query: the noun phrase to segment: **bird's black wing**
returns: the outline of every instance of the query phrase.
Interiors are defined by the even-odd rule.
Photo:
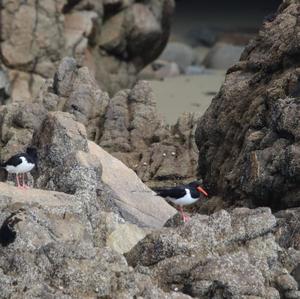
[[[186,193],[185,188],[181,186],[182,187],[176,187],[165,189],[158,189],[154,190],[157,194],[158,195],[162,197],[168,197],[176,199],[180,198],[186,195]]]
[[[30,155],[26,154],[22,155],[24,156],[28,163],[37,164],[37,157],[33,157]]]
[[[8,165],[15,166],[17,166],[22,163],[22,161],[20,157],[24,156],[24,154],[19,154],[12,156],[12,157],[0,166],[4,167]]]

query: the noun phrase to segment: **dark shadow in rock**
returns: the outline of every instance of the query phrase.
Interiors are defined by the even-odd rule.
[[[16,232],[14,228],[15,225],[23,219],[21,219],[17,217],[16,218],[17,212],[15,212],[10,215],[10,216],[6,218],[2,225],[0,229],[0,244],[4,247],[5,247],[14,242],[16,238]]]

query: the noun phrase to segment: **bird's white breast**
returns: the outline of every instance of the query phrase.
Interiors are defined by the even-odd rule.
[[[195,198],[192,198],[191,194],[189,189],[185,189],[186,193],[186,195],[180,198],[177,199],[171,198],[168,199],[177,205],[189,205],[195,203],[197,200],[198,202],[199,197]]]
[[[22,161],[23,162],[16,166],[8,165],[5,167],[6,171],[10,173],[25,173],[30,171],[34,168],[35,164],[31,163],[28,162],[25,157],[20,157],[20,158]]]

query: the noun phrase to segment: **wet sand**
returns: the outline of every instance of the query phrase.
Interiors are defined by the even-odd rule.
[[[179,115],[185,112],[197,112],[201,115],[203,114],[210,104],[212,99],[219,90],[225,78],[225,70],[223,71],[212,71],[212,74],[199,75],[195,76],[181,76],[170,78],[166,78],[162,81],[150,81],[151,87],[152,85],[157,104],[157,108],[160,113],[168,124],[174,124],[178,118]]]

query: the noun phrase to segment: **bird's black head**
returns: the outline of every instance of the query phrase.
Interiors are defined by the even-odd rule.
[[[26,150],[26,153],[35,160],[37,160],[38,155],[37,153],[37,149],[32,147],[28,147]]]
[[[188,185],[189,187],[196,188],[200,185],[199,181],[192,181],[194,182],[190,182]]]
[[[198,193],[202,193],[206,196],[208,196],[208,193],[201,187],[199,182],[198,181],[194,181],[190,183],[189,182],[188,186],[193,189],[196,190],[197,190]]]

